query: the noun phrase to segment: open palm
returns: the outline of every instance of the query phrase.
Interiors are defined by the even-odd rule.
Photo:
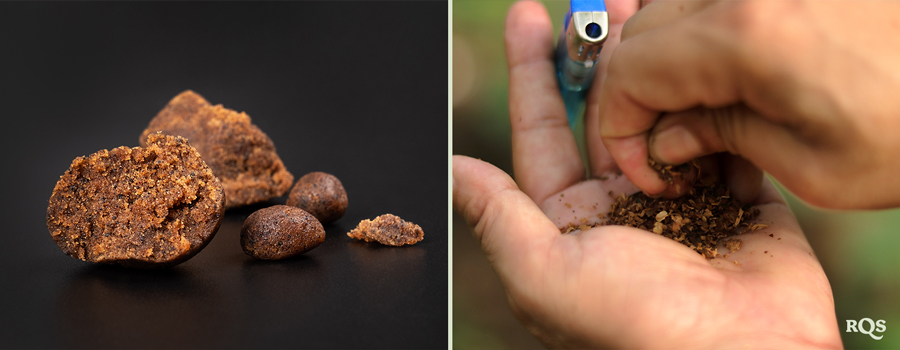
[[[597,222],[597,214],[606,212],[612,199],[608,194],[633,193],[638,190],[620,174],[597,136],[597,116],[588,112],[586,122],[590,179],[586,179],[575,142],[566,120],[564,106],[557,92],[551,55],[552,31],[545,9],[538,3],[520,2],[511,9],[507,22],[507,52],[510,70],[510,112],[513,131],[513,156],[517,182],[489,163],[461,156],[453,157],[454,206],[474,228],[475,233],[507,291],[512,308],[528,329],[547,345],[555,347],[610,347],[625,348],[832,347],[841,347],[830,284],[790,210],[772,185],[766,181],[753,203],[761,210],[758,220],[769,227],[739,236],[743,243],[741,250],[709,261],[692,250],[668,238],[628,227],[606,226],[564,235],[558,229],[568,223]],[[613,49],[622,22],[637,9],[610,7],[613,31],[604,51]]]

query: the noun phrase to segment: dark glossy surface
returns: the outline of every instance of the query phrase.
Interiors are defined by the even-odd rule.
[[[441,348],[447,345],[447,34],[415,30],[426,18],[431,27],[446,28],[446,2],[401,2],[203,3],[0,3],[0,110],[3,122],[2,208],[4,212],[0,268],[0,347],[25,347],[334,348]],[[341,219],[325,226],[325,243],[298,258],[273,262],[255,261],[243,253],[239,244],[240,225],[253,210],[285,202],[286,196],[260,205],[228,211],[214,240],[194,258],[171,269],[148,271],[88,264],[64,255],[50,237],[45,220],[47,202],[56,181],[75,157],[123,145],[137,146],[139,133],[167,101],[185,89],[193,89],[212,103],[247,112],[273,140],[283,161],[296,178],[314,170],[336,174],[347,189],[350,207]],[[423,226],[426,238],[417,245],[397,248],[353,241],[346,235],[359,221],[389,212]],[[358,21],[368,30],[351,37],[343,20]]]

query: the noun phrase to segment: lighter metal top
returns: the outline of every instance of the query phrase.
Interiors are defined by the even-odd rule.
[[[592,65],[592,61],[596,61],[599,56],[600,49],[607,38],[609,25],[608,14],[605,10],[605,5],[602,1],[590,1],[590,3],[598,3],[602,5],[602,11],[576,11],[575,1],[573,0],[572,5],[571,19],[567,25],[566,32],[566,45],[569,56],[572,60],[579,62],[584,62],[588,65]]]

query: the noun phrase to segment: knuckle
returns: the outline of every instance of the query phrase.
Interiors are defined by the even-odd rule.
[[[501,216],[504,203],[503,197],[512,190],[507,188],[501,189],[485,195],[477,200],[472,202],[466,209],[467,213],[466,217],[469,224],[473,227],[476,238],[482,241],[490,238],[485,236],[485,232],[493,232],[497,218]]]
[[[778,8],[784,5],[777,1],[737,1],[727,3],[731,7],[726,11],[727,15],[722,19],[731,23],[730,27],[738,38],[745,40],[750,40],[767,37],[767,33],[778,23],[772,18],[783,12]]]
[[[726,2],[726,6],[730,6],[722,20],[726,22],[735,43],[746,52],[758,52],[762,49],[767,48],[771,49],[773,45],[777,46],[797,42],[792,40],[773,40],[773,38],[783,38],[787,36],[804,36],[803,32],[808,26],[808,20],[804,18],[807,4],[803,1],[764,1],[742,0],[743,1]],[[790,49],[790,47],[779,47],[779,49]]]
[[[621,41],[623,42],[637,34],[636,30],[640,21],[640,16],[633,16],[632,18],[626,21],[622,27],[620,37]]]

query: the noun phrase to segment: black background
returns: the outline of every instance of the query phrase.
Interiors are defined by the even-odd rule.
[[[414,348],[447,347],[447,187],[447,2],[382,2],[218,3],[0,3],[0,114],[2,118],[2,227],[0,239],[0,347],[218,347]],[[256,209],[285,201],[284,197],[259,205],[228,211],[215,239],[194,258],[171,269],[147,271],[89,264],[67,256],[53,242],[46,227],[46,206],[55,183],[75,157],[123,145],[136,146],[142,129],[170,99],[185,89],[193,89],[212,103],[247,113],[273,140],[287,168],[296,178],[315,170],[338,175],[349,193],[350,206],[343,219],[326,226],[326,242],[301,257],[275,262],[254,261],[241,251],[238,234],[244,219]],[[345,235],[361,220],[390,212],[424,227],[425,239],[417,245],[395,248],[353,241]]]

